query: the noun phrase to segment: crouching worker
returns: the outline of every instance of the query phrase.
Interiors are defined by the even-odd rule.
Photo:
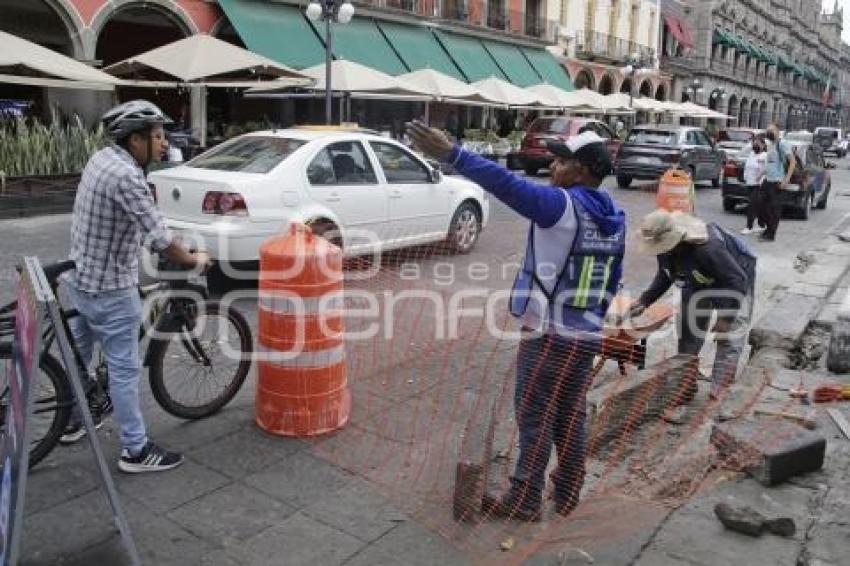
[[[519,430],[520,449],[510,488],[501,498],[485,497],[484,513],[528,521],[541,520],[546,468],[554,445],[558,463],[553,475],[555,511],[566,516],[576,507],[585,476],[585,395],[589,384],[592,361],[599,348],[602,321],[614,292],[619,287],[625,243],[625,214],[599,185],[611,171],[611,159],[603,139],[591,131],[580,134],[565,142],[552,142],[548,148],[556,156],[551,168],[552,187],[533,182],[450,142],[439,132],[414,122],[407,131],[415,147],[432,157],[452,164],[459,173],[469,178],[531,222],[523,264],[514,283],[509,312],[522,321],[523,332],[518,351],[514,407]]]
[[[716,334],[717,346],[712,375],[711,397],[716,398],[724,388],[734,380],[740,356],[745,344],[753,305],[756,268],[756,256],[741,239],[713,223],[707,224],[695,217],[679,212],[657,210],[644,218],[641,226],[640,243],[643,251],[657,256],[658,270],[652,283],[631,308],[630,316],[637,316],[657,300],[674,284],[682,288],[678,353],[698,356],[704,343],[712,315],[716,313],[717,319],[712,331]],[[690,402],[696,392],[695,380],[685,402]]]

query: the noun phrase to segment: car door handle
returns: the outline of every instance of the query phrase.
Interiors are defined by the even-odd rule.
[[[324,199],[328,202],[337,202],[341,201],[341,198],[338,193],[334,192],[335,193],[331,193]]]
[[[392,189],[388,195],[392,198],[401,198],[402,196],[402,191],[399,189]]]

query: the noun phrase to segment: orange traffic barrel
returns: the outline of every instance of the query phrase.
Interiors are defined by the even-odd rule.
[[[688,172],[680,169],[669,169],[661,177],[658,184],[657,197],[657,207],[672,211],[680,211],[689,214],[695,214],[695,190],[693,181]]]
[[[261,245],[258,314],[258,376],[255,405],[255,419],[259,427],[270,433],[288,436],[312,436],[335,430],[348,422],[351,406],[351,397],[347,382],[347,369],[343,337],[344,327],[342,253],[340,248],[313,234],[307,226],[293,223],[286,234],[269,239]]]

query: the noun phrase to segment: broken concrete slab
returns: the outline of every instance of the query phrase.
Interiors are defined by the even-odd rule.
[[[821,300],[815,297],[793,294],[785,294],[775,306],[761,317],[753,326],[750,332],[750,344],[757,349],[768,347],[790,350],[796,345],[808,327],[810,320],[814,319],[821,308]]]
[[[825,299],[830,294],[832,287],[828,285],[820,285],[801,281],[799,281],[792,284],[788,291],[789,293],[821,299]]]
[[[777,419],[771,419],[768,423],[756,420],[716,425],[712,428],[711,441],[723,457],[737,464],[759,482],[766,486],[772,486],[799,474],[816,471],[822,468],[826,450],[826,439],[820,434],[805,429],[795,424]]]
[[[850,257],[850,245],[844,242],[838,242],[840,243],[835,243],[829,246],[825,251],[826,254],[830,255],[846,257]]]
[[[726,528],[743,534],[755,537],[762,535],[766,517],[757,511],[748,506],[742,507],[735,507],[725,502],[716,504],[714,511],[716,516]]]
[[[590,434],[589,446],[592,454],[615,439],[622,439],[631,435],[637,427],[646,422],[660,418],[666,409],[675,407],[683,402],[689,402],[688,398],[695,390],[698,368],[698,361],[695,357],[687,355],[677,355],[653,366],[629,375],[625,378],[607,384],[593,390],[587,395],[588,419]]]

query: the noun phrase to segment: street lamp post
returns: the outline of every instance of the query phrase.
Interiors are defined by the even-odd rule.
[[[694,104],[698,104],[698,95],[703,93],[704,89],[699,79],[695,78],[690,85],[686,86],[685,92],[689,94],[690,99],[692,96],[692,101]],[[693,123],[696,124],[696,122]]]
[[[625,65],[621,70],[622,74],[629,79],[629,109],[633,111],[633,101],[634,95],[635,79],[638,73],[643,70],[646,66],[645,62],[641,59],[637,53],[630,54],[630,56]]]
[[[324,19],[325,25],[325,63],[326,67],[325,78],[325,102],[326,124],[331,124],[333,111],[332,104],[333,91],[332,86],[332,64],[333,54],[332,47],[333,43],[332,36],[332,22],[346,24],[351,21],[355,10],[353,5],[349,1],[335,0],[311,1],[305,11],[306,16],[314,23]]]

